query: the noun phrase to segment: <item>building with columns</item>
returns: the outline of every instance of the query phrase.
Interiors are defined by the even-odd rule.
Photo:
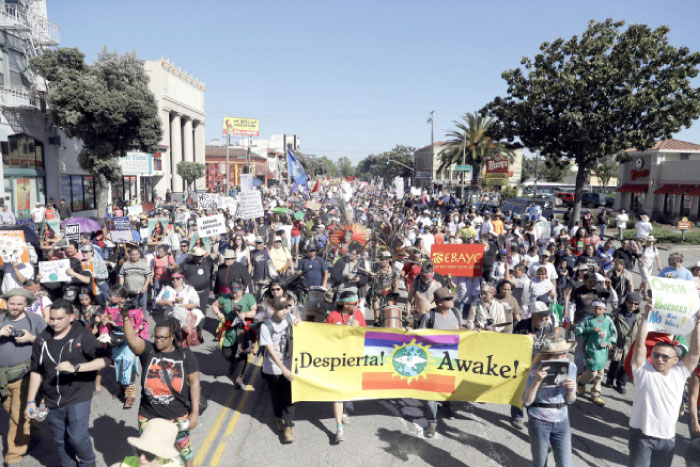
[[[154,193],[163,198],[167,189],[173,192],[182,192],[185,188],[183,180],[176,172],[177,164],[183,160],[205,164],[205,112],[204,101],[205,85],[164,58],[159,60],[145,61],[144,67],[150,79],[149,87],[155,96],[163,127],[163,136],[160,147],[161,150],[153,155],[153,176],[152,184]],[[202,190],[206,188],[203,181],[197,181],[194,188]]]

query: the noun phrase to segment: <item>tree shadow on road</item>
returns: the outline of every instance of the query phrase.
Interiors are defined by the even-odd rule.
[[[376,433],[379,440],[388,444],[388,446],[380,448],[403,462],[409,461],[409,455],[413,455],[419,457],[428,465],[444,467],[465,467],[467,464],[457,459],[448,451],[435,446],[428,442],[420,438],[404,433],[399,430],[391,430],[383,428],[379,428]]]
[[[114,419],[106,415],[94,419],[90,432],[93,441],[95,450],[101,453],[106,465],[111,465],[124,459],[125,456],[131,455],[134,450],[127,442],[127,437],[132,436],[139,436],[137,428],[125,426],[124,420],[118,422]]]

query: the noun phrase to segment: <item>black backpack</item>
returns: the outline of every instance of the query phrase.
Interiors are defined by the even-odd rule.
[[[436,312],[436,309],[431,309],[430,311],[430,315],[428,320],[426,328],[430,329],[434,328]],[[451,309],[457,319],[458,323],[462,320],[457,309],[453,307]]]

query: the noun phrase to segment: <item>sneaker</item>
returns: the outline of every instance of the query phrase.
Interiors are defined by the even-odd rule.
[[[338,431],[335,436],[335,443],[338,444],[344,441],[344,434],[342,430],[340,431]]]
[[[123,405],[123,409],[131,409],[133,406],[135,402],[135,398],[131,397],[126,397],[126,398]]]
[[[294,435],[291,427],[287,426],[286,425],[283,431],[283,442],[288,444],[293,442],[294,440]]]
[[[240,390],[241,388],[242,390],[245,385],[243,382],[243,381],[242,377],[238,376],[240,377],[236,378],[234,385],[234,388]]]
[[[591,401],[597,405],[602,407],[606,405],[605,401],[599,396],[593,396],[591,399]]]
[[[615,387],[615,388],[617,392],[624,395],[626,392],[626,390],[624,386],[619,385]]]
[[[282,418],[276,418],[275,420],[275,424],[276,432],[278,433],[282,433],[285,424]]]
[[[582,385],[578,384],[577,387],[577,394],[580,396],[585,396],[586,392],[586,388],[585,385]]]
[[[434,438],[436,434],[436,423],[429,423],[425,430],[424,434],[426,438]]]
[[[342,418],[342,423],[344,424],[348,424],[350,419],[349,420],[349,415],[345,413],[343,413]]]
[[[511,425],[515,428],[521,430],[524,426],[523,419],[519,418],[511,418]]]

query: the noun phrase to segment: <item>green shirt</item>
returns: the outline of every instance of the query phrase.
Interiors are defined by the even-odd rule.
[[[242,312],[245,313],[249,312],[256,303],[254,296],[249,293],[245,293],[238,302],[234,302],[233,297],[229,294],[222,295],[216,300],[227,321],[234,321],[237,317],[232,308],[237,305],[242,306]],[[238,337],[238,329],[232,327],[225,331],[224,335],[222,337],[222,347],[229,347],[235,344]]]

